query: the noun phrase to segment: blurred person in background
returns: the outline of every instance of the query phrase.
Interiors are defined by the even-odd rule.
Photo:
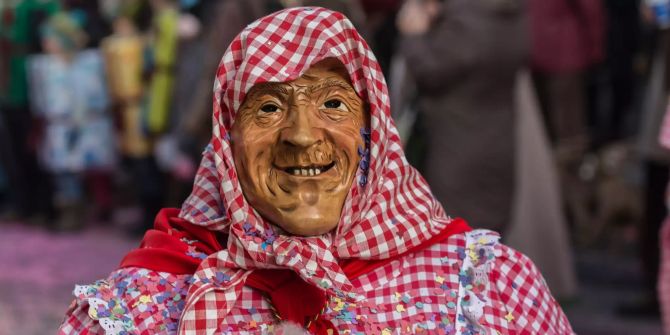
[[[147,131],[152,134],[160,134],[168,130],[171,106],[173,102],[175,66],[177,60],[178,26],[179,13],[176,0],[150,0],[153,15],[150,36],[150,46],[148,64],[149,85],[148,89],[145,125]]]
[[[625,122],[629,121],[637,121],[638,115],[634,115],[632,108],[639,85],[635,70],[636,66],[636,58],[639,54],[641,35],[640,1],[620,0],[604,0],[606,16],[606,51],[602,68],[596,72],[593,80],[597,90],[600,80],[604,81],[607,91],[603,108],[599,108],[597,101],[590,101],[589,116],[589,123],[591,127],[591,147],[596,149],[615,141],[620,141],[635,131],[629,125],[636,122]],[[599,93],[594,96],[589,96],[590,100],[599,99]],[[605,78],[598,78],[599,74]]]
[[[670,153],[665,146],[667,142],[662,128],[664,115],[667,108],[670,74],[670,17],[664,14],[664,10],[658,11],[654,10],[654,5],[665,6],[669,11],[670,1],[645,1],[641,9],[642,16],[647,25],[652,27],[650,61],[641,108],[641,122],[637,140],[637,144],[642,163],[644,182],[644,216],[638,230],[639,254],[642,263],[644,286],[644,295],[619,307],[619,313],[625,316],[646,315],[659,315],[659,306],[656,291],[659,275],[660,254],[659,239],[662,223],[667,214],[664,192],[670,176]],[[659,137],[664,140],[659,143]]]
[[[150,142],[142,129],[141,120],[141,100],[143,92],[142,74],[143,64],[143,55],[145,44],[143,38],[138,33],[131,19],[125,16],[120,16],[114,19],[113,28],[113,34],[103,39],[101,47],[104,57],[106,69],[106,75],[111,98],[119,124],[119,133],[120,151],[124,156],[138,158],[147,156],[150,152]]]
[[[5,44],[2,60],[6,69],[5,84],[0,85],[0,112],[6,123],[7,155],[5,171],[8,175],[9,187],[12,191],[9,198],[10,205],[7,213],[11,216],[45,222],[52,216],[50,182],[47,174],[40,166],[37,161],[34,136],[38,127],[34,120],[28,98],[28,82],[26,62],[29,56],[42,52],[39,28],[50,16],[60,10],[59,0],[22,0],[5,4],[4,12],[2,16],[2,32]]]
[[[365,26],[366,31],[362,31],[363,35],[367,34],[367,40],[375,54],[384,73],[387,78],[389,77],[392,59],[395,53],[399,33],[396,24],[397,14],[404,1],[401,0],[360,0],[360,4],[364,12],[366,25]]]
[[[531,65],[538,90],[540,102],[545,115],[548,132],[558,151],[583,152],[588,144],[589,140],[586,127],[585,72],[593,65],[604,58],[604,12],[601,0],[529,0],[529,6],[531,41]]]
[[[651,201],[647,198],[647,205],[650,212],[645,222],[649,237],[660,224],[660,260],[652,257],[651,261],[658,260],[657,267],[650,267],[655,264],[645,264],[648,275],[656,274],[648,270],[658,270],[657,295],[664,328],[664,334],[670,334],[670,185],[669,181],[670,155],[670,91],[667,87],[670,87],[670,31],[670,2],[654,1],[648,1],[647,6],[643,7],[643,17],[657,28],[659,32],[657,49],[652,66],[645,113],[647,130],[647,137],[652,137],[648,134],[658,135],[655,142],[656,146],[647,146],[647,148],[655,148],[653,156],[649,155],[647,157],[655,157],[655,160],[647,160],[647,186],[658,193],[653,195],[647,192],[648,197],[653,197]],[[667,185],[664,197],[660,196],[660,185],[650,185],[651,181],[658,183],[665,181]],[[650,256],[646,253],[658,250],[652,247],[648,247],[643,250],[643,257]],[[661,6],[665,5],[665,11],[655,12],[653,5]],[[657,118],[659,114],[665,114],[661,119]],[[656,223],[649,221],[654,219],[660,220]],[[655,123],[659,124],[658,131],[652,131],[657,129]],[[648,244],[652,239],[644,239]],[[665,204],[665,210],[660,209]],[[644,253],[645,249],[649,252]]]
[[[10,138],[3,109],[6,108],[4,103],[6,89],[8,85],[9,57],[11,51],[9,39],[9,27],[13,18],[12,9],[9,4],[4,2],[0,4],[0,219],[9,211],[9,188],[7,179],[9,174],[6,170],[13,167],[14,163],[11,161],[13,157]]]
[[[513,195],[514,205],[511,223],[503,235],[507,244],[532,258],[543,274],[551,291],[559,301],[569,301],[578,297],[577,278],[570,241],[569,229],[563,209],[558,174],[551,145],[542,121],[542,116],[530,73],[527,68],[519,74],[516,85],[515,110],[516,116],[515,191]]]
[[[150,13],[148,31],[146,36],[147,42],[143,52],[143,77],[145,81],[145,87],[143,91],[141,111],[138,125],[140,129],[136,150],[132,155],[126,156],[124,162],[130,172],[131,187],[138,197],[140,213],[139,221],[130,225],[130,232],[134,234],[141,234],[150,227],[153,220],[153,214],[162,207],[166,198],[167,189],[165,172],[161,170],[156,159],[155,146],[156,141],[170,129],[170,118],[174,101],[174,92],[175,68],[178,58],[178,34],[179,12],[177,0],[149,0],[149,7],[141,7],[142,1],[131,2],[126,10],[134,11],[136,18],[143,19],[145,14]]]
[[[508,0],[485,1],[461,0],[408,0],[398,15],[398,28],[402,35],[400,50],[406,59],[409,71],[417,85],[420,113],[426,140],[426,155],[422,164],[423,172],[435,195],[452,215],[468,218],[473,227],[503,231],[510,220],[515,180],[514,172],[515,132],[514,91],[516,76],[527,56],[524,1]]]
[[[104,37],[108,36],[111,32],[111,30],[107,20],[103,17],[100,4],[101,0],[61,0],[64,9],[72,14],[77,16],[82,23],[82,28],[86,33],[88,37],[85,47],[88,48],[97,48]]]
[[[10,30],[13,19],[13,7],[8,4],[9,3],[4,3],[0,3],[0,74],[0,108],[5,106],[4,102],[8,84],[9,86],[9,58],[11,51]]]
[[[576,226],[587,227],[592,224],[591,219],[584,210],[584,198],[578,195],[583,191],[583,184],[578,174],[578,168],[591,142],[587,126],[587,71],[603,60],[605,37],[604,7],[601,0],[529,0],[529,9],[531,52],[531,68],[546,127],[554,149],[562,187],[563,199]]]
[[[101,43],[101,49],[104,55],[108,85],[112,103],[112,110],[115,118],[120,154],[124,171],[119,171],[119,175],[126,176],[120,178],[117,203],[117,209],[136,208],[139,214],[134,218],[124,218],[131,230],[140,230],[146,227],[137,221],[150,219],[145,212],[160,205],[160,198],[161,188],[155,184],[161,184],[160,175],[156,170],[152,159],[153,141],[143,124],[143,99],[145,92],[145,87],[142,76],[144,65],[144,53],[146,44],[144,39],[137,30],[131,17],[120,14],[113,20],[113,34],[103,39]],[[123,179],[130,186],[124,187]]]
[[[7,176],[6,172],[4,170],[4,164],[0,164],[0,211],[2,211],[6,205],[7,200],[10,191],[8,187]],[[1,132],[4,129],[0,129]]]
[[[16,174],[7,170],[8,168],[16,168],[11,160],[13,157],[11,145],[11,141],[9,137],[9,131],[3,114],[1,111],[3,106],[0,106],[0,219],[8,219],[4,215],[6,211],[10,211],[10,202],[11,190],[9,186],[9,178]]]
[[[102,59],[98,51],[93,49],[82,50],[86,43],[86,36],[77,20],[67,12],[61,12],[51,17],[40,29],[45,54],[32,56],[29,60],[30,97],[32,106],[45,126],[37,147],[41,163],[51,174],[55,187],[53,202],[59,213],[56,229],[77,229],[83,225],[87,186],[92,194],[95,212],[103,218],[111,209],[111,183],[110,174],[115,164],[115,141],[111,119],[108,114],[108,100]]]
[[[665,217],[663,221],[660,236],[660,257],[658,279],[657,293],[664,329],[664,334],[670,334],[670,182],[666,187],[666,192],[664,197],[666,209]],[[667,101],[665,116],[661,126],[661,130],[658,139],[660,144],[666,151],[667,156],[670,157],[670,94]]]

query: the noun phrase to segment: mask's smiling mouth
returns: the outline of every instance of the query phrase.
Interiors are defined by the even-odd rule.
[[[328,171],[336,165],[334,161],[330,163],[323,165],[294,166],[287,167],[283,168],[277,168],[283,171],[290,175],[304,177],[317,176]]]

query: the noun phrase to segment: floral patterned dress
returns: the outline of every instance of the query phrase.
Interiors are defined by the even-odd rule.
[[[339,334],[460,334],[464,335],[495,334],[572,334],[572,330],[560,307],[552,297],[535,266],[523,255],[499,243],[497,234],[483,229],[453,236],[444,242],[402,258],[357,279],[353,283],[362,293],[351,302],[344,297],[332,296],[321,317],[330,320]],[[188,288],[196,279],[191,275],[176,275],[139,268],[128,268],[115,271],[108,278],[89,285],[78,285],[74,291],[75,299],[58,334],[177,334],[179,320],[185,307]],[[257,291],[244,286],[239,302],[223,320],[217,320],[219,326],[217,334],[271,334],[278,321],[269,302]],[[214,283],[223,282],[228,278],[221,274],[214,273],[208,280]],[[195,258],[204,257],[196,250],[190,250],[187,255]]]

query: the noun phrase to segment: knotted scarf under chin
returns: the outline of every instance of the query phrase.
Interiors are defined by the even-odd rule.
[[[262,292],[268,297],[279,319],[293,322],[300,325],[304,325],[312,334],[325,334],[328,329],[335,331],[335,328],[331,322],[320,318],[322,312],[326,305],[327,299],[326,292],[306,282],[292,270],[260,269],[262,270],[256,270],[246,279],[246,285]]]

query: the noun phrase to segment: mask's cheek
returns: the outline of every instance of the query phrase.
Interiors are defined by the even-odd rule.
[[[249,140],[251,137],[245,132],[235,128],[232,132],[232,149],[236,172],[243,191],[247,197],[254,197],[256,193],[260,190],[260,179],[258,175],[258,170],[262,155],[259,157],[257,152],[253,149],[258,148],[257,144]]]
[[[356,150],[350,143],[348,147],[340,149],[338,155],[339,156],[338,163],[339,164],[338,168],[340,176],[340,183],[348,189],[356,173],[360,158]]]
[[[250,179],[249,182],[254,184],[254,188],[257,192],[261,192],[264,194],[268,193],[268,188],[275,187],[274,182],[276,179],[276,171],[272,171],[272,157],[269,148],[258,151],[249,152],[246,158],[248,165],[246,166],[247,174]],[[272,173],[275,175],[273,179]]]
[[[336,140],[335,145],[338,149],[346,154],[351,162],[356,162],[360,159],[359,150],[364,150],[365,146],[364,142],[359,133],[358,129],[355,130],[351,129],[344,129],[334,137]]]

